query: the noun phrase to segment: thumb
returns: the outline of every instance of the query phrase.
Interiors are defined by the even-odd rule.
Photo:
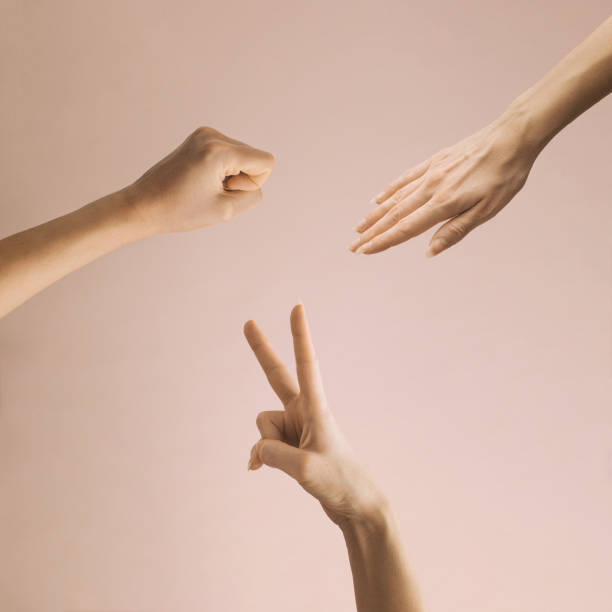
[[[480,218],[481,213],[478,205],[476,205],[446,222],[435,232],[430,242],[427,254],[428,257],[432,257],[438,254],[462,240],[470,231],[485,220]]]
[[[257,182],[256,177],[252,177],[242,171],[238,174],[231,175],[224,178],[224,188],[231,191],[239,190],[248,191],[255,191],[260,188],[260,184]]]
[[[290,476],[298,481],[302,479],[305,465],[308,460],[308,452],[290,445],[278,440],[266,439],[260,439],[253,447],[251,454],[251,460],[249,464],[249,469],[258,469],[262,464],[282,470]]]

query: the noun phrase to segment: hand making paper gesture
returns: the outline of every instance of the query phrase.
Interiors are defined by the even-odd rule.
[[[427,255],[435,255],[455,244],[475,228],[489,220],[505,207],[523,186],[538,155],[555,135],[578,116],[612,91],[612,17],[610,17],[538,82],[515,100],[500,117],[479,131],[454,145],[443,149],[405,172],[387,186],[372,202],[375,206],[355,228],[360,235],[349,246],[350,250],[367,254],[378,253],[419,235],[438,224],[442,224],[431,237]]]

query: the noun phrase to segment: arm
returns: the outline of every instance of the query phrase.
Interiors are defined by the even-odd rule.
[[[420,608],[410,578],[398,530],[387,502],[378,488],[358,462],[339,429],[327,404],[303,306],[297,305],[290,314],[297,370],[297,384],[280,361],[255,323],[251,321],[245,325],[245,335],[272,387],[284,406],[283,410],[261,412],[256,419],[262,437],[251,450],[249,469],[255,470],[265,465],[283,470],[319,501],[328,517],[340,527],[346,541],[353,578],[358,612],[417,612]]]
[[[49,222],[0,240],[0,318],[55,281],[99,257],[124,245],[160,233],[191,230],[228,220],[261,200],[261,187],[271,171],[274,159],[271,155],[229,138],[210,128],[199,128],[174,151],[149,170],[132,185]]]
[[[411,583],[407,562],[397,527],[390,513],[386,512],[377,519],[371,519],[366,522],[347,522],[342,529],[348,552],[352,573],[358,612],[417,612],[421,609],[416,592]]]
[[[349,246],[351,250],[367,254],[380,252],[420,234],[437,224],[444,222],[432,237],[427,255],[436,255],[459,241],[474,228],[492,218],[512,199],[525,183],[535,159],[550,140],[569,123],[612,91],[612,17],[610,17],[531,88],[518,97],[497,120],[454,146],[442,150],[424,162],[410,169],[394,181],[373,200],[375,207],[355,228],[361,235]]]
[[[537,153],[560,131],[567,125],[612,91],[612,15],[556,65],[539,81],[515,100],[503,116],[506,121],[517,128],[526,146],[531,146]]]

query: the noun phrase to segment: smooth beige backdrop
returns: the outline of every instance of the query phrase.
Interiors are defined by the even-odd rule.
[[[203,123],[275,153],[277,164],[260,207],[225,226],[133,244],[67,277],[0,321],[0,609],[7,612],[138,612],[354,610],[350,575],[341,536],[313,500],[279,472],[246,473],[256,413],[277,405],[240,333],[243,321],[255,317],[289,361],[288,309],[301,297],[309,310],[331,404],[344,428],[395,504],[427,609],[479,612],[609,610],[612,557],[612,224],[610,141],[612,99],[601,103],[557,137],[539,159],[525,189],[498,217],[436,260],[425,259],[426,236],[378,256],[353,256],[345,249],[370,197],[403,169],[479,128],[605,18],[610,5],[603,1],[449,1],[172,2],[4,0],[0,12],[1,232],[3,236],[54,217],[128,183]]]

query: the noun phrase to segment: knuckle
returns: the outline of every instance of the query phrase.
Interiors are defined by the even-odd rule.
[[[436,185],[444,178],[445,174],[444,170],[440,168],[434,168],[429,171],[426,176],[424,181],[426,186],[431,186]]]
[[[393,209],[388,213],[388,220],[394,225],[398,223],[403,217],[402,210],[398,207],[397,207]]]
[[[267,418],[267,413],[265,412],[259,412],[261,413],[257,414],[256,419],[255,421],[258,428],[266,424]]]
[[[217,156],[224,150],[226,145],[222,141],[208,138],[198,140],[196,144],[196,155],[203,159],[208,160]]]
[[[374,231],[374,227],[361,234],[360,243],[362,245],[370,241],[376,235]]]
[[[398,196],[400,200],[404,199],[412,193],[414,192],[417,187],[418,184],[414,182],[411,182],[406,185],[402,187],[402,189],[398,192]]]
[[[394,206],[398,205],[405,198],[407,191],[412,186],[408,185],[396,191],[391,197],[389,201]]]
[[[468,233],[469,229],[467,225],[463,222],[454,222],[449,225],[446,229],[445,235],[450,242],[455,242],[462,239]]]
[[[378,249],[380,245],[381,242],[379,238],[375,238],[367,242],[366,247],[367,252]]]
[[[455,194],[454,190],[449,187],[440,187],[432,197],[432,203],[439,205],[445,204],[453,198]]]
[[[376,211],[368,213],[364,219],[363,224],[366,227],[368,227],[374,223],[378,220],[378,216],[375,213],[378,211]]]
[[[190,136],[189,140],[196,150],[200,149],[205,146],[208,141],[212,135],[210,128],[203,126],[205,127],[199,127],[194,130]]]
[[[218,139],[208,139],[205,144],[205,149],[210,152],[216,153],[226,148],[226,143]]]
[[[445,147],[441,149],[438,152],[432,156],[431,161],[435,163],[436,162],[440,162],[449,156],[449,155],[452,151],[452,147]]]
[[[502,207],[495,202],[489,202],[481,209],[480,214],[480,221],[484,222],[489,220],[496,216]]]
[[[455,211],[456,206],[456,202],[451,198],[446,199],[441,201],[442,202],[437,203],[436,207],[443,215],[448,216],[452,215]]]
[[[199,126],[193,133],[193,135],[199,138],[203,138],[211,136],[215,131],[212,127],[208,126]]]
[[[412,229],[412,224],[407,223],[403,223],[398,226],[397,231],[397,237],[403,240],[411,237]]]
[[[210,153],[215,153],[224,148],[226,144],[221,135],[214,129],[208,126],[200,126],[191,135],[189,139],[196,154],[206,155]]]

